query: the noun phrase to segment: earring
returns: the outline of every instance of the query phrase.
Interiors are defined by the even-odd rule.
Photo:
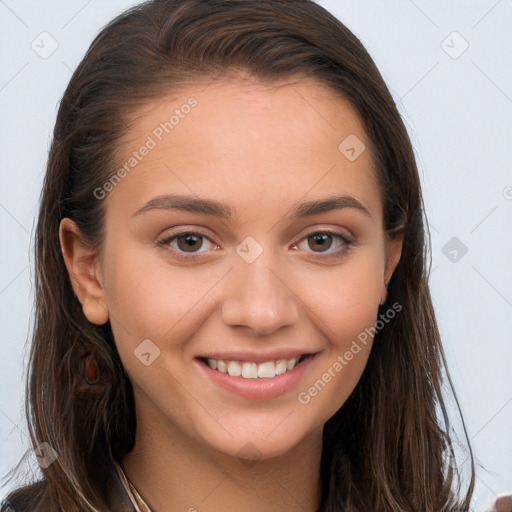
[[[89,353],[81,357],[81,371],[83,380],[89,385],[97,385],[100,380],[100,370],[96,360],[93,353]]]

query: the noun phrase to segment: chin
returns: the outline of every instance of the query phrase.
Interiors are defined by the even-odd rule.
[[[312,431],[308,432],[304,426],[296,426],[295,428],[287,424],[283,421],[281,427],[278,426],[279,422],[274,422],[266,429],[263,435],[260,430],[252,432],[245,427],[242,432],[238,433],[231,431],[232,437],[225,432],[219,437],[212,437],[212,430],[208,431],[209,436],[204,438],[204,443],[226,456],[238,459],[247,466],[253,466],[256,462],[284,456],[288,453],[300,448],[301,444],[308,438]],[[320,440],[322,429],[312,429],[320,433]]]

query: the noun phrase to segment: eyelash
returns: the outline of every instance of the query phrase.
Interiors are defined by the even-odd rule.
[[[312,231],[292,246],[295,247],[301,242],[315,235],[327,235],[340,240],[342,246],[336,250],[331,252],[317,253],[312,252],[311,254],[314,259],[324,259],[340,257],[344,256],[345,252],[355,245],[354,241],[342,234],[329,230],[320,230],[316,231]],[[216,245],[205,232],[190,230],[177,232],[157,241],[157,245],[163,249],[170,250],[175,253],[177,258],[190,261],[201,257],[202,252],[190,253],[186,253],[176,249],[170,249],[169,244],[180,236],[189,235],[199,236],[207,240]]]

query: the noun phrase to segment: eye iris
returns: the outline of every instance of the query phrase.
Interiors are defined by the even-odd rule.
[[[198,249],[201,247],[202,237],[203,236],[191,234],[187,234],[185,235],[181,235],[177,237],[177,244],[180,250],[188,251],[190,249]]]
[[[332,243],[332,236],[324,233],[325,234],[320,234],[310,235],[309,240],[314,239],[314,244],[318,246],[315,248],[309,241],[308,243],[309,247],[313,250],[316,250],[317,248],[324,249],[328,249],[331,247]]]

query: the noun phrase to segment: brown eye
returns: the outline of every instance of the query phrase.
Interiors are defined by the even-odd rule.
[[[183,231],[166,236],[157,242],[159,246],[169,250],[177,257],[190,258],[202,255],[216,248],[216,244],[206,235],[200,232],[190,231]]]
[[[176,238],[177,243],[177,247],[181,250],[185,252],[194,252],[202,247],[203,239],[201,235],[189,233],[190,234],[178,235]]]
[[[352,240],[342,234],[330,231],[317,231],[303,238],[295,247],[320,258],[335,257],[342,257],[348,249],[355,243]]]
[[[327,250],[332,246],[333,240],[331,235],[326,233],[320,233],[318,234],[310,235],[308,238],[308,244],[309,248],[316,252],[320,251],[321,252]]]

